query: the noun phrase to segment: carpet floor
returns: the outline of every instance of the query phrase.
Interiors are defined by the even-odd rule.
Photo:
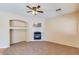
[[[11,45],[11,47],[5,50],[3,54],[6,55],[79,55],[79,49],[77,48],[72,47],[58,44],[49,42],[40,42],[36,41],[38,42],[22,42]]]

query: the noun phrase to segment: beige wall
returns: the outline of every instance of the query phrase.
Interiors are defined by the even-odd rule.
[[[78,15],[79,17],[78,13],[74,13],[70,14],[65,14],[67,15],[58,16],[54,18],[50,18],[45,21],[45,26],[46,24],[45,29],[46,41],[48,41],[62,44],[71,46],[76,47],[78,47],[79,49],[79,39],[78,35],[79,37],[78,28]]]

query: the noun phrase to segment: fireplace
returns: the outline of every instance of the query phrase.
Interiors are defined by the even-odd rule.
[[[34,40],[41,40],[41,32],[34,32]]]

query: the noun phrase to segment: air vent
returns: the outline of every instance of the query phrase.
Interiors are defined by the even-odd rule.
[[[63,9],[59,8],[57,9],[55,10],[57,11],[61,11]]]

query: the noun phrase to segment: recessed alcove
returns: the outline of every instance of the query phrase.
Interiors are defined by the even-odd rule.
[[[15,19],[11,20],[9,20],[9,26],[10,38],[10,44],[18,43],[19,42],[28,40],[27,39],[27,31],[28,23],[26,21]]]

